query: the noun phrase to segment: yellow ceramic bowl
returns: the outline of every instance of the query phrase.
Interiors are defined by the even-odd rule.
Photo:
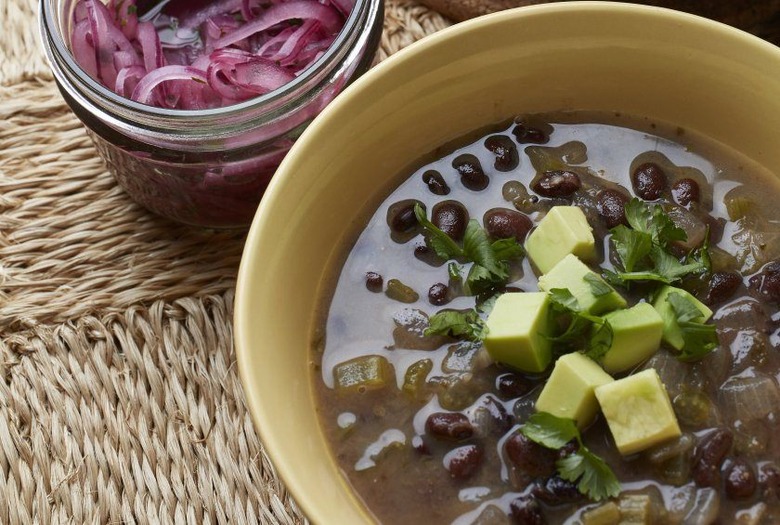
[[[250,411],[264,444],[285,483],[308,516],[315,522],[344,525],[370,519],[339,473],[321,433],[310,387],[313,371],[309,353],[324,280],[332,278],[343,255],[372,210],[398,182],[406,167],[438,146],[478,128],[524,113],[563,110],[596,110],[617,111],[675,123],[708,136],[730,146],[767,167],[780,167],[780,49],[723,25],[668,10],[602,2],[565,2],[502,12],[459,25],[432,36],[383,62],[348,89],[316,119],[287,156],[261,203],[250,232],[240,269],[235,306],[235,333],[238,361]]]

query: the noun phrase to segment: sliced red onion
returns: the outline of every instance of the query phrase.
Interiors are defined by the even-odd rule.
[[[135,12],[136,0],[109,0],[106,6],[99,0],[75,0],[70,40],[74,57],[87,73],[118,93],[143,103],[182,109],[201,109],[226,105],[272,91],[289,82],[320,57],[331,44],[344,21],[341,12],[351,6],[351,0],[278,0],[248,0],[198,0],[195,4],[200,6],[176,19],[190,4],[188,0],[163,0],[139,19]]]
[[[213,2],[203,9],[189,14],[180,18],[180,26],[188,28],[196,28],[209,19],[219,15],[226,14],[240,10],[242,5],[243,0],[220,0],[222,1]]]
[[[116,23],[126,37],[130,39],[135,37],[138,24],[138,18],[136,14],[136,4],[135,0],[109,0],[108,5],[108,9]]]
[[[129,97],[138,83],[146,74],[146,70],[143,66],[137,65],[130,65],[119,70],[116,80],[114,91],[119,95],[125,97]]]
[[[278,60],[282,66],[287,66],[296,63],[298,56],[307,43],[307,37],[318,31],[320,27],[319,21],[314,20],[306,20],[286,41],[271,60]]]
[[[227,47],[247,38],[256,33],[265,30],[282,22],[294,19],[300,19],[304,20],[315,19],[319,21],[327,31],[334,32],[338,30],[342,22],[338,14],[332,7],[321,4],[313,0],[296,0],[273,5],[253,21],[244,25],[239,29],[221,38],[213,43],[214,48]]]
[[[174,80],[193,80],[198,82],[207,83],[206,73],[188,66],[170,65],[160,68],[148,73],[139,83],[133,91],[131,98],[136,101],[142,103],[149,104],[152,95],[155,88],[162,83]]]
[[[89,40],[91,35],[89,31],[90,27],[89,21],[85,19],[74,23],[74,29],[71,35],[71,48],[75,59],[84,70],[93,78],[99,79],[96,53],[93,45]]]
[[[354,0],[329,0],[329,3],[333,5],[346,19],[354,7]]]

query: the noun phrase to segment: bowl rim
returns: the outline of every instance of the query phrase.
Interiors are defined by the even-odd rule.
[[[311,148],[322,128],[343,112],[342,108],[349,105],[353,94],[368,88],[378,80],[392,73],[409,59],[434,47],[484,26],[493,24],[506,18],[523,18],[537,16],[553,16],[557,13],[587,12],[605,12],[637,16],[654,16],[668,24],[675,23],[689,25],[708,30],[742,42],[745,46],[775,54],[780,58],[780,48],[752,34],[718,21],[673,9],[632,3],[597,0],[573,0],[513,8],[481,16],[455,24],[423,38],[392,55],[373,67],[337,96],[313,121],[294,144],[272,179],[258,207],[247,235],[236,282],[233,329],[237,364],[249,412],[259,437],[279,476],[296,502],[309,520],[317,521],[316,506],[309,495],[297,482],[295,459],[285,454],[283,436],[278,436],[265,424],[268,420],[263,401],[252,388],[253,375],[249,365],[250,342],[246,327],[252,322],[248,310],[248,292],[245,283],[253,279],[253,271],[262,246],[274,238],[275,233],[268,230],[266,216],[276,212],[276,201],[285,191],[293,164],[299,156],[296,152]]]

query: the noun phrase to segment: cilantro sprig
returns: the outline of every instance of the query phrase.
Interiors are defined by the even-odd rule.
[[[625,206],[626,219],[630,227],[620,225],[612,229],[612,243],[619,260],[620,272],[605,271],[605,277],[612,284],[625,286],[634,281],[651,281],[671,284],[690,274],[700,274],[710,271],[708,247],[706,242],[682,261],[669,252],[669,246],[674,242],[687,240],[687,233],[676,225],[660,205],[650,205],[634,197]]]
[[[715,349],[719,344],[715,325],[695,321],[702,317],[702,313],[690,299],[679,293],[671,292],[666,298],[677,317],[677,323],[681,330],[684,343],[681,351],[676,357],[681,361],[690,362],[699,360]]]
[[[578,301],[568,289],[554,288],[549,291],[552,313],[558,319],[565,318],[566,327],[561,334],[547,337],[551,342],[560,344],[568,350],[584,348],[584,354],[597,362],[610,348],[613,338],[613,330],[608,321],[602,317],[589,314],[581,308]],[[602,293],[601,286],[605,284],[598,280],[598,285],[594,282],[590,283],[593,288],[597,288],[598,293]]]
[[[429,319],[429,327],[425,329],[424,336],[440,335],[444,335],[476,342],[483,340],[487,334],[488,328],[485,322],[474,308],[470,310],[442,310],[433,315]]]
[[[577,450],[557,460],[556,467],[561,478],[576,484],[579,491],[591,499],[597,501],[616,496],[620,493],[620,484],[613,472],[606,462],[587,448],[582,441],[580,433],[572,419],[560,418],[545,412],[539,412],[532,415],[519,431],[533,441],[547,448],[554,449],[560,449],[573,440],[577,442],[578,446]]]
[[[465,280],[465,286],[470,293],[476,295],[507,283],[509,276],[509,261],[522,257],[525,251],[515,238],[501,239],[491,242],[487,233],[476,220],[470,220],[466,228],[462,245],[458,243],[427,219],[425,210],[417,203],[413,209],[418,222],[423,227],[427,244],[441,259],[470,262],[472,263]],[[449,277],[457,279],[461,276],[462,267],[451,262],[448,268]]]

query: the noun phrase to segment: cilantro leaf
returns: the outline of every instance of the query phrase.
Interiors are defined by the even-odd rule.
[[[597,362],[608,352],[612,345],[614,334],[613,328],[609,322],[604,319],[602,319],[600,324],[594,324],[593,332],[588,342],[588,345],[584,353],[590,358]]]
[[[689,274],[694,273],[701,273],[707,270],[706,265],[700,262],[695,262],[686,264],[682,264],[679,260],[658,246],[654,246],[651,252],[650,256],[654,263],[656,272],[670,283],[676,281]]]
[[[692,321],[698,318],[703,318],[703,315],[695,303],[684,296],[681,293],[675,292],[667,294],[666,299],[672,307],[677,318],[678,323]]]
[[[625,205],[625,212],[627,221],[634,230],[650,234],[654,243],[664,247],[674,241],[683,241],[687,240],[687,235],[684,230],[676,225],[660,205],[650,205],[635,197]]]
[[[703,315],[694,302],[680,293],[669,293],[666,298],[677,317],[677,323],[681,330],[684,343],[681,352],[677,355],[678,361],[689,362],[699,360],[717,347],[719,343],[715,325],[695,321],[703,319]]]
[[[506,272],[506,268],[499,264],[486,231],[482,228],[476,220],[471,219],[467,225],[463,241],[463,252],[465,256],[476,264],[485,268],[493,275],[504,275]]]
[[[612,229],[612,241],[624,268],[625,272],[632,272],[637,264],[649,255],[652,244],[652,238],[650,234],[641,231],[629,229],[622,224]]]
[[[685,362],[697,361],[705,356],[717,347],[719,343],[715,325],[687,321],[685,322],[677,322],[682,332],[684,343],[681,353],[677,356],[678,360]]]
[[[525,251],[520,243],[518,243],[516,239],[512,237],[513,238],[500,239],[493,242],[491,248],[497,261],[507,261],[525,256]]]
[[[612,292],[612,288],[606,283],[596,275],[592,273],[588,273],[583,278],[589,285],[592,294],[596,297],[601,297],[607,295]]]
[[[595,501],[617,496],[620,491],[620,484],[612,470],[601,458],[594,454],[583,444],[580,433],[572,419],[560,418],[545,412],[537,412],[531,416],[519,431],[533,441],[551,449],[560,449],[572,440],[576,440],[579,446],[577,450],[557,460],[556,465],[558,472],[562,478],[573,483],[577,483],[577,487],[580,492]]]
[[[570,312],[579,313],[581,310],[578,300],[573,295],[570,290],[563,288],[554,288],[549,290],[548,295],[553,309],[559,312]]]
[[[605,462],[586,448],[582,447],[575,452],[558,460],[556,466],[561,477],[566,480],[577,484],[578,490],[592,500],[599,501],[608,497],[616,497],[620,492],[620,484],[613,472]]]
[[[481,318],[476,310],[472,309],[463,311],[453,310],[442,310],[433,315],[429,319],[429,327],[424,330],[424,336],[441,335],[445,335],[472,341],[482,341],[487,334],[488,330],[485,321]]]
[[[605,278],[610,284],[626,286],[633,281],[651,281],[669,284],[679,280],[692,273],[710,272],[709,255],[707,242],[690,254],[683,263],[666,249],[671,242],[687,240],[687,234],[682,228],[678,227],[660,205],[650,205],[634,198],[625,205],[626,218],[632,229],[620,225],[612,229],[612,244],[618,257],[621,271],[604,273]]]
[[[611,348],[613,337],[613,331],[611,325],[603,318],[588,314],[582,310],[577,300],[568,289],[554,288],[548,292],[553,313],[567,315],[568,324],[563,332],[554,336],[545,337],[553,343],[566,344],[571,351],[571,346],[585,347],[584,353],[593,360],[598,360]],[[604,283],[599,280],[599,284],[604,287]]]
[[[508,261],[524,256],[524,250],[515,238],[502,239],[491,242],[486,230],[475,220],[470,220],[466,228],[462,246],[428,220],[424,209],[418,203],[413,210],[418,221],[423,228],[427,245],[441,258],[446,260],[455,259],[473,262],[465,281],[465,288],[472,294],[480,294],[504,284],[509,280],[509,270]],[[452,262],[448,267],[449,277],[455,280],[460,279],[461,270]]]
[[[464,252],[461,248],[452,238],[437,227],[427,219],[425,211],[419,204],[415,204],[414,210],[415,216],[419,224],[424,228],[425,232],[426,241],[430,248],[434,250],[439,257],[445,260],[460,258],[464,256]]]
[[[563,447],[572,440],[579,436],[579,432],[573,420],[558,417],[546,412],[538,412],[531,415],[521,428],[521,433],[533,441],[551,449],[558,449]]]

